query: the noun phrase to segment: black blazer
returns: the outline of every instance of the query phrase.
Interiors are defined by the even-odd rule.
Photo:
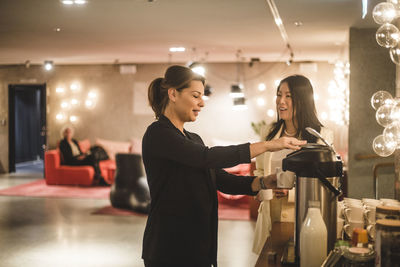
[[[165,116],[161,116],[159,120],[149,126],[143,138],[142,147],[143,159],[151,195],[151,206],[144,234],[142,258],[148,261],[175,264],[193,264],[216,265],[217,255],[217,238],[218,216],[217,190],[230,194],[239,194],[256,195],[251,189],[251,184],[255,177],[232,175],[220,169],[234,166],[241,163],[250,163],[249,143],[233,146],[207,148],[197,134],[184,130],[185,136]]]
[[[62,164],[68,165],[73,164],[77,161],[76,157],[73,156],[71,147],[67,140],[65,138],[60,141],[59,148],[61,152],[63,157]],[[73,141],[77,146],[80,152],[81,155],[82,153],[82,152],[77,141],[78,140],[72,139],[72,143]]]

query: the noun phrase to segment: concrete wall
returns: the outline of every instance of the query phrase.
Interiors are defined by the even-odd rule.
[[[377,158],[362,160],[355,159],[356,154],[374,155],[372,148],[372,143],[374,138],[383,132],[383,128],[376,122],[375,115],[375,110],[371,107],[370,100],[372,95],[379,90],[384,90],[388,91],[395,97],[395,65],[390,59],[388,49],[380,47],[375,40],[376,29],[362,29],[350,28],[350,35],[350,114],[349,137],[349,193],[351,197],[361,198],[364,197],[373,197],[373,180],[372,171],[373,165],[380,162],[393,161],[393,156],[389,158]],[[393,168],[384,168],[379,172],[380,186],[380,196],[393,197],[393,186],[394,172]]]
[[[60,104],[64,100],[75,98],[81,101],[80,106],[68,112],[78,116],[78,121],[74,126],[76,130],[75,138],[80,139],[89,138],[93,143],[96,137],[118,141],[129,141],[132,137],[141,138],[154,117],[149,107],[146,106],[147,100],[146,89],[151,80],[163,75],[168,65],[162,64],[138,64],[136,74],[121,74],[118,65],[56,65],[52,71],[46,73],[41,66],[4,66],[0,67],[0,112],[8,112],[8,85],[26,83],[47,83],[47,108],[48,148],[54,148],[60,137],[60,130],[65,123],[58,122],[55,117],[61,110]],[[321,62],[312,66],[317,67],[316,71],[308,65],[294,64],[288,66],[284,63],[255,63],[251,68],[247,63],[243,63],[245,92],[247,99],[248,109],[244,111],[232,111],[232,100],[229,96],[230,86],[236,82],[237,77],[236,73],[237,65],[233,63],[207,63],[207,81],[214,89],[213,94],[207,102],[197,121],[186,125],[186,129],[199,133],[207,145],[212,145],[225,141],[229,143],[235,143],[259,140],[254,132],[250,123],[264,120],[270,124],[276,117],[271,118],[266,115],[269,108],[275,110],[274,97],[276,93],[275,81],[296,73],[304,74],[312,80],[316,92],[319,96],[317,107],[318,112],[327,111],[328,87],[329,82],[333,77],[333,65],[325,62]],[[0,171],[8,171],[8,125],[0,127]],[[346,127],[336,127],[329,122],[323,122],[330,128],[336,131],[335,146],[340,149],[347,149]],[[90,90],[96,90],[98,94],[98,101],[95,109],[89,110],[84,107],[84,100]],[[81,86],[81,91],[73,95],[68,88],[73,81],[79,82]],[[259,107],[256,102],[257,97],[265,98],[266,106]],[[56,88],[60,86],[64,87],[68,93],[62,95],[56,94]],[[260,82],[266,83],[267,89],[263,92],[258,91],[257,87]]]

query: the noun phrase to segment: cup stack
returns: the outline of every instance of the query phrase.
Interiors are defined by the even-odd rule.
[[[344,198],[344,201],[338,202],[337,213],[338,216],[337,221],[337,237],[340,238],[345,235],[348,239],[351,239],[355,229],[359,228],[367,230],[370,240],[374,242],[376,233],[375,229],[376,219],[400,219],[400,211],[400,202],[394,199],[387,199],[383,198],[379,200],[368,198],[359,199],[349,198]],[[399,212],[397,213],[394,210],[398,210]],[[399,214],[398,218],[396,215]]]

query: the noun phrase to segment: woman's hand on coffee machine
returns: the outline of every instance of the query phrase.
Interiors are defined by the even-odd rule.
[[[268,151],[276,151],[284,149],[291,149],[296,150],[300,149],[301,144],[302,145],[305,145],[307,142],[303,140],[299,140],[295,138],[291,137],[284,137],[286,136],[275,139],[265,142],[268,142]]]

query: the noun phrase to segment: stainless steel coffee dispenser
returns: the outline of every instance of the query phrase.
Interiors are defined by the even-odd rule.
[[[315,200],[321,202],[321,213],[327,228],[328,234],[328,252],[334,248],[334,244],[336,240],[337,218],[336,210],[337,204],[337,198],[340,193],[338,188],[343,171],[343,165],[341,159],[335,152],[331,146],[309,143],[299,150],[291,153],[282,161],[282,169],[285,171],[291,171],[296,173],[296,182],[295,186],[296,192],[296,214],[294,240],[295,251],[295,261],[299,263],[300,252],[300,230],[307,213],[309,200]]]

